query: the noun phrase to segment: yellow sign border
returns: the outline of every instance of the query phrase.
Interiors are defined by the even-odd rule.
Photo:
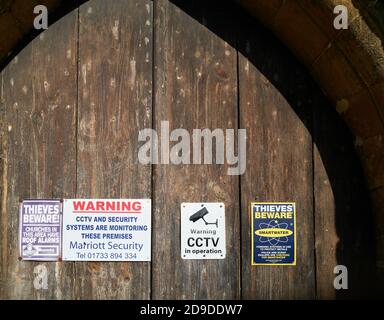
[[[296,203],[294,202],[260,202],[252,201],[249,206],[250,214],[249,213],[251,228],[251,266],[296,266],[296,252],[297,248],[296,241]],[[294,209],[294,261],[291,263],[254,263],[254,228],[252,208],[254,204],[286,204],[293,205]]]

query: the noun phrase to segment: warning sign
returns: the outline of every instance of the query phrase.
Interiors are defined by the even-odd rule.
[[[296,265],[296,214],[295,203],[251,203],[252,253],[252,265]]]
[[[224,203],[181,203],[181,257],[184,259],[224,259],[226,254],[225,229],[225,208]]]
[[[62,222],[61,205],[60,200],[24,200],[20,203],[19,214],[19,241],[20,257],[24,260],[31,260],[54,261],[59,260],[61,253],[61,226]]]
[[[63,212],[63,260],[78,261],[151,261],[151,199],[145,199],[139,200],[131,199],[68,199],[64,201]]]

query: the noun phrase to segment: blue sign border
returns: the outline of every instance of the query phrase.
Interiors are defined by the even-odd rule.
[[[251,235],[251,265],[254,266],[296,266],[296,250],[297,246],[296,241],[296,202],[250,202],[250,213]],[[253,209],[254,205],[293,205],[293,220],[294,218],[293,231],[294,240],[293,242],[294,248],[293,253],[294,257],[292,262],[282,263],[278,263],[264,262],[266,263],[255,262],[255,255],[254,257],[255,249],[255,243],[256,241],[254,224],[256,220],[253,215]]]

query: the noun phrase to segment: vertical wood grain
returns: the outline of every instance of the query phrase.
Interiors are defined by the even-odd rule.
[[[336,291],[333,285],[334,276],[333,270],[337,264],[337,246],[339,239],[336,228],[336,205],[330,179],[329,179],[326,168],[322,160],[319,148],[315,142],[314,147],[314,173],[315,225],[316,272],[317,296],[320,299],[336,299]],[[325,128],[321,129],[321,126],[324,125],[324,113],[317,110],[314,114],[314,123],[315,133],[321,144],[323,139],[320,136],[320,132],[324,133],[329,132]],[[336,135],[333,139],[338,139]],[[327,148],[329,152],[331,148]]]
[[[53,25],[25,48],[3,71],[3,107],[4,121],[2,130],[4,137],[4,149],[1,209],[1,254],[3,297],[22,299],[58,299],[71,297],[73,292],[73,266],[67,264],[23,261],[18,261],[18,216],[19,198],[59,198],[74,196],[76,170],[75,151],[76,147],[75,126],[77,74],[76,70],[77,50],[77,9]],[[48,290],[36,290],[33,285],[35,265],[44,264],[48,272]]]
[[[266,30],[234,11],[228,1],[204,3],[200,1],[164,0],[91,0],[61,19],[28,45],[1,73],[0,112],[0,255],[0,299],[304,299],[315,298],[326,299],[374,296],[375,270],[374,244],[370,202],[361,168],[352,143],[353,138],[297,62]],[[18,260],[18,205],[21,198],[152,198],[152,262],[34,262]],[[153,127],[160,136],[161,121],[169,121],[170,129],[184,128],[190,133],[195,129],[247,129],[247,170],[241,177],[227,175],[228,165],[143,165],[138,162],[138,149],[144,144],[138,141],[139,130]],[[250,220],[249,205],[251,201],[296,202],[297,216],[297,266],[251,266]],[[182,260],[180,254],[180,206],[182,202],[209,202],[225,202],[226,210],[226,260]],[[338,264],[347,265],[349,274],[349,291],[335,291],[333,285],[333,267]],[[48,271],[48,290],[36,290],[33,285],[35,265],[44,264]]]
[[[77,197],[94,198],[151,198],[151,167],[138,164],[138,131],[151,126],[152,84],[152,2],[148,0],[116,0],[112,1],[94,0],[88,2],[80,7],[79,68],[79,89]],[[76,262],[76,297],[84,299],[146,299],[150,297],[150,262]]]
[[[5,110],[3,74],[1,71],[0,76],[1,80],[0,95],[0,180],[0,227],[6,229],[2,229],[0,245],[0,254],[3,260],[4,258],[3,253],[7,254],[7,249],[3,247],[7,242],[7,229],[4,223],[8,220],[5,219],[6,205],[6,201],[3,200],[3,198],[6,194],[5,188],[7,188],[7,180],[5,167],[6,165],[6,155],[7,145],[5,135]],[[6,288],[5,277],[7,268],[4,262],[0,264],[0,298],[5,298]]]
[[[152,299],[224,299],[239,298],[239,240],[238,177],[227,175],[227,165],[176,165],[171,164],[154,166],[153,184],[154,188],[153,242]],[[161,121],[169,121],[170,129],[183,128],[192,133],[193,129],[237,128],[237,79],[236,50],[170,2],[163,0],[155,1],[155,25],[154,126],[159,134]],[[224,201],[226,208],[226,229],[227,255],[225,260],[182,260],[180,254],[180,206],[182,202],[209,202]]]
[[[296,81],[297,75],[286,65],[290,60],[281,57],[280,46],[271,45],[272,41],[260,31],[250,32],[256,28],[247,27],[249,31],[242,34],[241,51],[239,59],[240,127],[247,129],[247,171],[241,178],[242,242],[242,299],[309,299],[315,297],[315,278],[313,224],[313,188],[312,165],[312,141],[310,131],[311,112],[309,108],[301,114],[293,109],[298,102],[294,100],[287,101],[286,96],[298,89]],[[296,202],[297,266],[251,266],[250,200],[265,202]],[[282,86],[285,90],[279,91]]]

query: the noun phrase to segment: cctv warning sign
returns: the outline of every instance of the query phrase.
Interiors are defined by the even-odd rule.
[[[151,199],[65,199],[63,207],[63,260],[74,261],[151,261]]]
[[[184,259],[224,259],[226,255],[225,226],[225,208],[224,203],[181,203],[181,257]]]
[[[296,214],[295,203],[261,203],[253,202],[251,205],[251,223],[252,245],[252,265],[296,265]]]

